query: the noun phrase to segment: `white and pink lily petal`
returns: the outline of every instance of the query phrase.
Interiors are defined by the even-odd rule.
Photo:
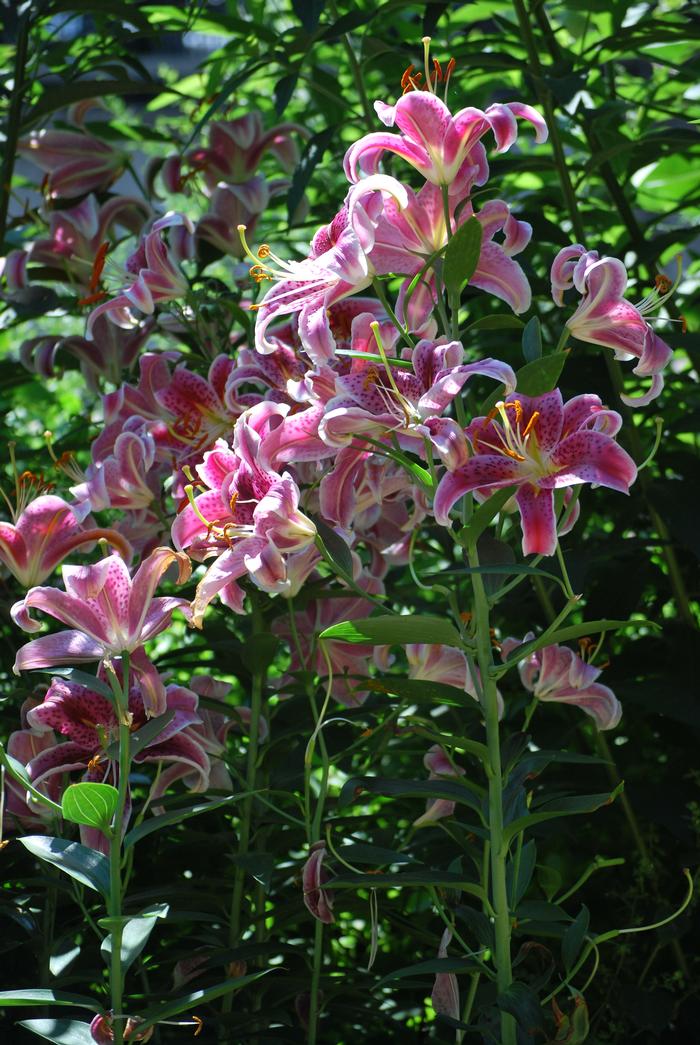
[[[518,667],[522,683],[538,700],[570,704],[579,707],[595,721],[598,728],[604,730],[615,728],[621,719],[622,711],[620,703],[611,689],[597,681],[602,670],[567,647],[552,645],[536,651],[521,661]],[[502,643],[502,655],[505,659],[516,653],[520,646],[534,639],[534,633],[530,632],[521,641],[510,637]]]

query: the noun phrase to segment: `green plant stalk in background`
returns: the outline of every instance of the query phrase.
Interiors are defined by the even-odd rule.
[[[113,1029],[115,1045],[122,1045],[124,1028],[123,1014],[123,983],[124,979],[121,959],[123,926],[122,843],[124,814],[129,781],[130,761],[130,729],[128,717],[129,679],[130,675],[129,652],[122,652],[121,659],[123,676],[121,690],[115,678],[113,682],[113,690],[119,727],[118,782],[118,797],[109,844],[110,891],[108,901],[111,938],[110,978],[111,1005],[113,1014]]]

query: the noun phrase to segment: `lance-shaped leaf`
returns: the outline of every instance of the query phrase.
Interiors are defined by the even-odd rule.
[[[66,841],[60,838],[36,835],[19,838],[20,843],[35,857],[45,862],[52,864],[84,885],[107,896],[110,888],[109,861],[104,855],[79,843]]]
[[[94,1040],[90,1032],[89,1024],[78,1021],[66,1019],[32,1019],[30,1020],[20,1021],[19,1025],[40,1037],[59,1045],[94,1045]]]
[[[457,647],[461,647],[462,643],[458,632],[450,622],[439,617],[418,615],[379,615],[374,617],[338,623],[324,630],[320,635],[320,639],[329,639],[356,644],[385,645],[413,643],[439,644]]]
[[[450,780],[427,780],[417,781],[398,779],[389,779],[377,777],[359,777],[348,780],[343,787],[338,798],[338,806],[341,808],[360,796],[364,791],[389,797],[419,797],[431,800],[442,799],[466,805],[481,815],[482,805],[479,795],[474,793],[471,788],[483,795],[484,790],[476,785]]]
[[[198,815],[215,810],[223,806],[238,802],[242,799],[260,793],[257,791],[253,791],[201,802],[196,804],[177,808],[160,815],[144,821],[128,832],[124,840],[124,850],[128,849],[142,839],[155,832],[164,828],[181,822]]]
[[[469,281],[474,273],[480,258],[482,239],[482,226],[476,218],[472,217],[457,229],[447,245],[444,257],[443,280],[449,298],[454,302],[454,306],[458,305],[460,292],[463,285]]]
[[[68,992],[37,988],[7,991],[0,992],[0,1007],[55,1005],[70,1006],[84,1008],[94,1012],[100,1010],[100,1004],[89,997]]]
[[[374,990],[379,989],[394,980],[414,976],[425,976],[449,973],[482,972],[491,978],[493,975],[489,969],[475,957],[466,957],[462,958],[454,957],[452,958],[436,958],[416,963],[393,971],[384,977],[375,985]]]
[[[429,887],[443,887],[460,890],[476,897],[484,904],[488,899],[483,888],[471,881],[465,879],[464,875],[435,869],[427,869],[422,870],[374,874],[345,874],[336,876],[324,883],[324,889],[367,888],[372,889],[376,888]]]
[[[268,974],[273,969],[266,969],[257,972],[223,982],[202,990],[198,990],[169,1002],[151,1007],[144,1012],[140,1014],[142,1021],[139,1025],[139,1032],[142,1032],[161,1021],[218,998],[242,988]]]
[[[126,971],[143,950],[158,919],[167,917],[170,909],[168,903],[159,903],[146,908],[138,915],[125,921],[123,925],[121,947],[121,958],[122,970]],[[112,933],[102,941],[101,952],[107,961],[112,953]],[[109,920],[101,920],[102,924]]]
[[[578,796],[556,799],[548,803],[546,807],[514,820],[504,828],[504,844],[507,844],[521,832],[540,823],[556,818],[592,812],[606,805],[610,805],[624,789],[624,781],[620,783],[612,792],[608,793]]]

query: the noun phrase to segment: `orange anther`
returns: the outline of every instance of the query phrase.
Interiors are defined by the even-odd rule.
[[[271,250],[268,244],[261,244],[257,252],[257,256],[261,259],[264,259],[270,256]]]
[[[200,1035],[203,1029],[204,1024],[203,1019],[197,1016],[193,1015],[191,1017],[193,1021],[196,1025],[196,1029],[194,1033],[194,1038]]]
[[[522,433],[523,438],[527,436],[533,429],[540,415],[540,411],[534,411],[526,425]]]
[[[364,391],[367,391],[371,385],[378,383],[379,378],[379,374],[375,365],[371,365],[367,370],[362,387]]]
[[[663,274],[657,274],[655,278],[655,285],[658,292],[664,294],[668,292],[673,285],[672,280],[667,276]]]
[[[107,254],[110,248],[110,241],[105,241],[100,246],[97,251],[93,264],[91,276],[89,284],[89,291],[94,292],[97,290],[104,267]]]
[[[441,66],[439,61],[435,58],[432,58],[433,63],[435,75],[435,81],[440,83],[443,79],[443,74]]]
[[[688,326],[686,318],[683,314],[680,316],[681,324],[681,329],[683,334],[686,334],[688,331]]]
[[[447,65],[445,72],[445,80],[448,80],[454,70],[455,66],[456,66],[456,62],[454,58],[450,58]]]
[[[236,504],[238,497],[238,493],[234,492],[231,496],[229,500],[229,504],[231,515],[235,513]]]
[[[102,300],[107,297],[107,293],[104,291],[98,291],[78,300],[77,302],[78,306],[85,306],[94,304]]]

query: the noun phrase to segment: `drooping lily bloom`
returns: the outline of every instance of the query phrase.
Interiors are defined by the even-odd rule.
[[[457,978],[454,973],[436,973],[431,998],[433,1008],[436,1014],[445,1016],[458,1021],[461,1016],[459,989]],[[447,958],[447,949],[452,937],[452,931],[446,927],[442,935],[437,955],[438,960]]]
[[[47,831],[49,822],[54,818],[53,812],[40,802],[32,800],[26,789],[7,773],[4,782],[4,799],[2,827],[4,831],[40,832]],[[6,745],[7,754],[25,767],[35,758],[56,746],[56,740],[53,735],[42,733],[30,728],[24,728],[9,734]],[[62,781],[60,777],[56,777],[37,788],[55,802],[60,803],[62,788]]]
[[[47,174],[46,191],[51,198],[71,198],[106,189],[123,172],[125,165],[125,156],[110,145],[86,133],[50,130],[41,130],[32,132],[18,142],[17,149],[19,154],[35,163]]]
[[[247,182],[255,176],[265,152],[272,152],[285,171],[293,172],[298,160],[298,151],[294,136],[308,137],[308,131],[294,123],[283,123],[264,132],[261,112],[251,111],[232,120],[222,121],[212,121],[209,125],[209,147],[195,149],[187,155],[187,163],[193,172],[202,172],[206,188],[211,191],[221,182],[230,185],[239,185]]]
[[[93,1040],[98,1045],[111,1045],[115,1040],[113,1027],[114,1017],[113,1010],[103,1015],[99,1014],[94,1017],[90,1025],[90,1033]],[[151,1039],[155,1029],[152,1025],[144,1031],[139,1031],[139,1025],[145,1022],[139,1017],[130,1017],[120,1017],[122,1024],[122,1041],[131,1043],[141,1042],[146,1043]]]
[[[475,701],[480,702],[475,681],[481,679],[476,664],[471,669],[463,652],[455,648],[437,644],[422,644],[407,644],[405,648],[409,678],[439,682],[466,691]],[[503,715],[504,706],[502,695],[498,693],[499,718]]]
[[[288,183],[281,180],[271,183],[267,182],[259,175],[244,183],[232,185],[220,184],[214,190],[209,203],[209,209],[197,222],[195,233],[199,239],[203,239],[225,253],[241,259],[245,254],[238,231],[239,225],[245,225],[249,235],[253,232],[260,216],[265,211],[271,197],[283,192]]]
[[[134,415],[124,426],[114,439],[100,445],[100,440],[96,440],[92,448],[92,461],[87,470],[85,483],[70,488],[77,500],[87,502],[93,512],[112,507],[127,510],[137,510],[146,508],[159,497],[165,470],[156,464],[156,446],[146,421]]]
[[[112,555],[91,566],[64,566],[62,570],[65,591],[49,587],[35,587],[10,610],[13,620],[27,632],[36,632],[41,626],[28,612],[36,608],[69,626],[69,630],[41,637],[29,642],[18,651],[14,666],[14,672],[108,659],[129,651],[132,670],[139,681],[148,713],[156,715],[162,712],[165,699],[165,689],[159,674],[144,649],[144,644],[170,626],[174,610],[180,610],[189,621],[190,611],[187,600],[174,597],[153,597],[156,588],[166,570],[175,562],[179,566],[178,583],[188,580],[191,570],[189,557],[162,546],[154,550],[140,566],[132,578],[123,560],[118,555]]]
[[[622,714],[621,706],[612,690],[597,681],[602,669],[565,647],[557,645],[551,645],[538,650],[519,663],[520,678],[525,688],[539,700],[570,704],[579,707],[595,720],[597,727],[601,730],[611,729],[618,725]],[[528,632],[522,640],[507,638],[502,644],[502,655],[505,660],[518,651],[519,646],[534,639],[534,633]],[[581,647],[585,654],[586,643]]]
[[[186,296],[190,286],[172,251],[163,238],[162,231],[167,227],[182,226],[191,234],[195,230],[188,218],[181,214],[171,214],[155,222],[151,230],[142,240],[137,250],[127,259],[126,266],[127,283],[116,297],[97,306],[88,317],[86,336],[91,339],[96,318],[106,314],[113,322],[126,327],[132,327],[136,324],[130,309],[134,308],[143,313],[149,315],[154,313],[156,306]]]
[[[322,864],[326,855],[325,842],[317,842],[312,846],[311,853],[304,866],[302,874],[303,895],[304,903],[311,914],[318,920],[326,924],[334,923],[333,909],[334,899],[332,892],[324,889],[323,885],[331,877]]]
[[[49,213],[49,237],[33,242],[29,250],[29,261],[61,270],[84,291],[97,289],[96,271],[103,264],[105,249],[110,245],[108,237],[113,227],[118,225],[135,234],[139,233],[150,212],[148,205],[136,197],[115,196],[100,205],[94,195],[90,195],[69,210],[54,210]]]
[[[0,522],[0,560],[26,589],[43,582],[72,550],[104,539],[119,551],[124,558],[130,559],[131,551],[128,542],[113,528],[84,527],[89,505],[70,505],[58,496],[47,494],[38,497],[22,508],[13,523]]]
[[[559,389],[533,398],[514,393],[501,402],[488,416],[475,418],[461,436],[456,426],[451,430],[454,438],[448,472],[439,483],[434,502],[435,519],[441,525],[448,525],[450,509],[464,493],[476,490],[481,500],[496,490],[511,486],[517,487],[516,501],[520,514],[523,533],[523,554],[553,555],[557,541],[553,490],[589,482],[626,493],[638,474],[634,461],[613,439],[621,424],[620,415],[604,408],[596,395],[580,395],[564,404]]]
[[[426,754],[423,761],[425,767],[429,772],[429,781],[437,780],[445,778],[457,778],[466,772],[463,767],[456,766],[451,762],[443,748],[439,744],[432,746]],[[421,827],[431,824],[440,819],[452,815],[457,804],[449,799],[427,799],[425,813],[414,821],[413,827]]]
[[[276,344],[267,338],[267,327],[281,316],[298,312],[298,329],[301,345],[315,364],[325,363],[334,356],[335,344],[327,311],[343,298],[361,291],[371,283],[374,273],[367,256],[374,242],[374,226],[382,209],[384,196],[391,195],[397,198],[401,207],[407,200],[404,187],[394,179],[378,175],[350,189],[343,208],[329,225],[319,230],[312,241],[309,256],[301,261],[285,262],[272,254],[266,245],[260,248],[257,257],[249,252],[254,264],[251,273],[255,279],[277,281],[265,295],[257,307],[255,347],[262,354],[276,350]]]
[[[551,274],[553,299],[562,305],[564,292],[573,286],[581,295],[581,300],[574,314],[566,324],[572,335],[582,341],[612,348],[618,360],[638,359],[638,364],[633,369],[634,374],[651,377],[650,387],[642,396],[632,397],[621,395],[622,400],[629,405],[645,406],[661,393],[664,382],[662,371],[672,357],[672,350],[654,331],[645,317],[663,305],[673,294],[675,286],[666,276],[658,276],[655,289],[636,306],[624,298],[628,280],[627,271],[621,260],[611,257],[600,258],[596,251],[587,251],[579,244],[561,250],[553,262]]]
[[[464,188],[470,184],[483,185],[488,176],[488,166],[481,140],[490,128],[494,134],[497,152],[506,152],[517,139],[517,116],[526,119],[535,127],[537,144],[547,141],[547,128],[540,114],[529,106],[518,102],[491,105],[484,111],[471,107],[465,108],[453,115],[445,104],[431,91],[413,91],[402,96],[393,107],[379,101],[375,102],[375,109],[381,121],[388,127],[397,126],[401,133],[374,132],[364,136],[347,151],[344,161],[345,172],[351,182],[358,182],[362,175],[376,173],[385,152],[395,153],[414,167],[428,181],[438,186],[449,186],[452,194],[464,194]]]
[[[469,281],[470,286],[474,286],[507,302],[517,314],[525,311],[530,307],[531,293],[528,281],[521,267],[513,258],[527,246],[533,230],[529,223],[517,219],[511,214],[509,205],[502,200],[488,200],[477,213],[470,202],[464,203],[457,197],[451,197],[449,203],[450,222],[453,232],[474,216],[482,226],[482,244],[477,266]],[[383,214],[377,222],[374,245],[369,255],[371,263],[379,274],[397,273],[415,276],[448,242],[445,210],[440,189],[428,181],[417,194],[407,187],[409,204],[401,211],[391,198],[385,201]],[[430,269],[423,282],[433,287],[434,274]],[[502,243],[495,239],[496,235],[502,235]]]
[[[115,385],[119,385],[124,370],[131,368],[155,326],[155,320],[151,317],[131,329],[122,328],[111,322],[104,316],[99,316],[94,324],[92,341],[80,335],[71,335],[67,337],[41,336],[25,340],[19,348],[19,360],[25,368],[44,377],[56,376],[56,357],[59,352],[67,352],[79,361],[81,372],[90,391],[96,393],[100,391],[99,378],[103,378]]]

